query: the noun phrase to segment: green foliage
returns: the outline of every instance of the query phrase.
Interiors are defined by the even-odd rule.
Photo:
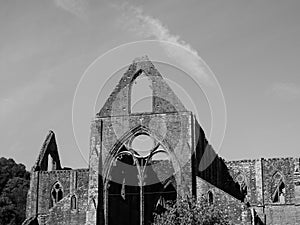
[[[230,225],[228,215],[225,214],[223,209],[213,204],[209,205],[206,199],[202,199],[199,201],[192,199],[185,198],[185,199],[182,198],[177,200],[176,204],[170,204],[166,206],[166,211],[162,214],[158,215],[157,213],[155,216],[153,225]]]
[[[7,159],[2,157],[0,160],[0,224],[11,225],[20,225],[25,218],[26,202],[27,192],[29,188],[29,184],[30,174],[26,170],[24,165],[15,163],[14,159]]]

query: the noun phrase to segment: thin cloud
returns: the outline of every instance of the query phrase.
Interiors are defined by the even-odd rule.
[[[141,7],[127,5],[129,4],[125,4],[120,8],[123,10],[125,19],[122,19],[125,28],[130,30],[142,38],[153,38],[157,40],[166,41],[173,43],[189,51],[185,51],[179,48],[175,49],[176,48],[169,49],[168,46],[163,46],[168,56],[173,58],[176,62],[180,64],[189,72],[197,75],[206,84],[212,84],[209,76],[207,75],[206,70],[200,59],[201,59],[197,51],[189,44],[183,40],[182,40],[180,36],[172,34],[168,28],[158,19],[157,19],[145,14]]]
[[[268,88],[267,93],[267,94],[284,100],[296,100],[300,99],[300,86],[292,83],[274,83]]]
[[[87,12],[88,8],[88,1],[86,0],[54,0],[55,5],[60,8],[67,11],[80,18],[84,20],[87,20],[88,18]]]

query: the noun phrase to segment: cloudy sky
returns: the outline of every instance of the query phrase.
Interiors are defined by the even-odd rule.
[[[129,42],[147,39],[166,40],[183,45],[201,57],[215,74],[222,88],[227,108],[227,128],[220,155],[229,160],[268,157],[299,157],[300,103],[300,77],[299,73],[300,53],[300,1],[296,0],[252,0],[220,0],[200,1],[196,0],[130,1],[62,0],[43,1],[35,0],[1,0],[0,5],[0,129],[1,150],[0,156],[10,157],[25,164],[29,170],[36,159],[44,139],[49,129],[55,131],[63,166],[78,167],[86,167],[88,162],[83,158],[88,156],[89,149],[83,150],[83,157],[78,149],[73,135],[72,118],[72,103],[77,84],[87,67],[98,57],[114,47]],[[89,135],[88,130],[84,139],[88,141]],[[102,74],[104,80],[108,75]]]

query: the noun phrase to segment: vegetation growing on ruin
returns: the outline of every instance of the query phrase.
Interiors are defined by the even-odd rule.
[[[190,224],[199,225],[229,225],[229,217],[224,212],[220,206],[213,204],[209,204],[207,200],[203,198],[197,201],[193,199],[185,198],[181,198],[174,204],[167,204],[165,212],[160,214],[156,214],[152,225],[162,225],[160,224],[169,225],[192,225]]]

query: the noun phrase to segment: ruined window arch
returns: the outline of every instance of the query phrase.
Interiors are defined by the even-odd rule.
[[[77,199],[75,195],[72,195],[71,200],[71,210],[73,210],[77,209]]]
[[[141,71],[133,81],[131,84],[130,103],[131,114],[132,113],[152,112],[152,98],[153,93],[152,88],[152,83],[143,71]]]
[[[53,206],[63,198],[63,188],[59,181],[58,181],[52,186],[51,191],[51,207]]]
[[[248,187],[247,180],[245,175],[241,173],[240,173],[236,176],[235,180],[239,185],[240,190],[244,197],[245,196],[247,195]]]
[[[272,192],[272,202],[275,203],[285,203],[285,199],[286,189],[283,175],[279,172],[278,171],[273,175],[271,183],[273,191]]]
[[[214,203],[214,198],[213,194],[211,190],[210,189],[207,193],[207,198],[209,206],[210,205]]]
[[[106,204],[105,208],[108,212],[107,217],[108,224],[119,224],[125,221],[129,224],[134,225],[139,225],[142,219],[149,222],[153,220],[153,212],[161,213],[165,210],[166,204],[171,204],[176,200],[177,196],[175,173],[175,167],[170,154],[162,144],[144,130],[133,135],[125,140],[114,157],[110,165],[106,180],[106,190],[105,199]],[[117,218],[113,215],[116,213],[123,216]]]
[[[130,148],[140,155],[141,156],[146,156],[150,154],[151,150],[155,147],[155,143],[153,138],[147,134],[142,134],[135,136],[130,142]]]

